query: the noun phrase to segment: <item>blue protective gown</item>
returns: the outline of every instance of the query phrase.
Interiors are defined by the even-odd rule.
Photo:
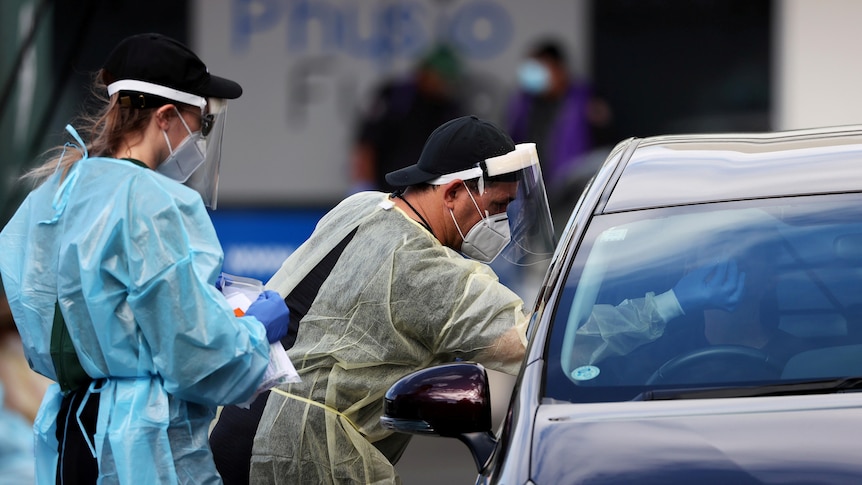
[[[58,378],[49,352],[55,302],[59,304],[83,370],[92,378],[107,378],[102,386],[91,385],[89,399],[99,399],[99,413],[93,449],[99,463],[101,483],[220,483],[206,438],[217,405],[246,401],[253,394],[269,361],[269,347],[263,325],[253,317],[237,318],[214,284],[224,257],[213,227],[198,193],[164,176],[128,161],[106,158],[89,158],[76,162],[63,181],[57,172],[30,194],[0,234],[0,272],[30,367],[53,380]],[[62,395],[56,383],[46,392],[35,423],[38,484],[54,483],[57,460],[56,418]]]

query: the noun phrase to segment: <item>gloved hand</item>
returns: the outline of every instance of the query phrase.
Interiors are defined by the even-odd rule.
[[[266,330],[267,339],[270,343],[274,343],[282,339],[288,333],[289,319],[289,310],[280,294],[272,290],[266,290],[258,296],[256,301],[251,304],[245,312],[245,315],[250,315],[255,317],[265,326]]]
[[[219,291],[223,291],[224,287],[229,286],[234,282],[229,278],[222,273],[216,278],[215,286]]]
[[[732,260],[694,269],[681,278],[673,289],[682,310],[686,313],[692,311],[708,309],[719,309],[727,311],[733,311],[740,301],[744,288],[745,272],[739,272],[736,262]]]

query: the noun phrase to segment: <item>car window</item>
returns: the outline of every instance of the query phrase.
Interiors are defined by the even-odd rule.
[[[567,273],[564,287],[555,309],[548,350],[545,397],[576,402],[629,400],[648,389],[732,386],[862,375],[862,204],[858,194],[756,200],[647,210],[593,217]]]

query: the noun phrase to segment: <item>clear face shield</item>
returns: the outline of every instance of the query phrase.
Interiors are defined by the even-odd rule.
[[[524,143],[516,145],[516,150],[505,155],[486,160],[484,165],[488,180],[485,185],[493,184],[494,179],[514,179],[517,183],[514,200],[509,203],[506,210],[510,231],[510,241],[500,254],[500,259],[517,266],[531,266],[549,261],[555,249],[556,241],[552,220],[536,147],[534,143]]]
[[[201,132],[203,143],[202,151],[204,160],[197,168],[192,171],[184,183],[201,194],[204,204],[211,209],[216,209],[217,203],[219,170],[222,151],[222,143],[224,131],[227,107],[227,100],[215,98],[209,98],[208,113],[203,115]]]

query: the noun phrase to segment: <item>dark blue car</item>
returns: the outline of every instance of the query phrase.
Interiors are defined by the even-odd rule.
[[[397,431],[457,438],[469,445],[479,469],[478,483],[534,484],[605,483],[836,483],[862,483],[862,352],[862,126],[757,134],[726,134],[632,138],[617,145],[577,202],[535,303],[529,346],[502,426],[492,432],[487,375],[481,365],[456,363],[424,370],[402,379],[386,394],[384,424]]]

